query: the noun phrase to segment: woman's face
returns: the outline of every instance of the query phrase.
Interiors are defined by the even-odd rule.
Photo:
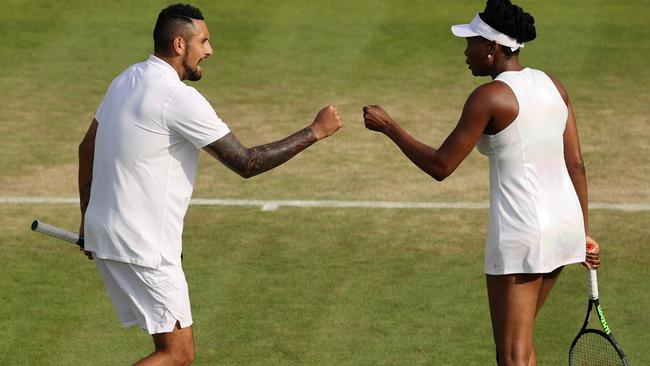
[[[474,76],[486,76],[490,75],[490,70],[493,64],[493,60],[494,56],[490,53],[489,47],[491,42],[479,36],[471,37],[466,38],[467,46],[464,53],[466,57],[466,63]]]

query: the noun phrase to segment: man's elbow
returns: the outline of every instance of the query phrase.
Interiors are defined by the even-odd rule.
[[[249,179],[257,174],[252,171],[248,165],[247,160],[250,161],[250,159],[230,159],[220,155],[216,153],[211,150],[206,150],[213,158],[221,163],[233,172],[245,179]]]
[[[239,176],[245,179],[249,179],[257,175],[247,170],[243,170],[245,171],[239,171],[237,172]]]
[[[258,173],[254,171],[246,164],[241,164],[227,165],[229,168],[241,177],[245,179],[248,179],[253,177],[258,174]]]

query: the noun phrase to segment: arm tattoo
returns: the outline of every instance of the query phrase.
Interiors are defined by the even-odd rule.
[[[250,148],[244,147],[232,132],[207,146],[205,148],[210,154],[218,159],[229,168],[243,177],[248,178],[274,168],[284,163],[317,141],[312,128],[307,127],[281,140],[274,142]]]

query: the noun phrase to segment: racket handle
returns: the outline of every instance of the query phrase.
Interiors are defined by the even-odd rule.
[[[31,229],[36,232],[40,232],[47,235],[63,240],[79,245],[79,246],[83,246],[83,239],[79,237],[79,235],[70,232],[47,224],[42,222],[38,220],[34,220],[31,226]]]
[[[587,272],[587,283],[589,292],[589,296],[591,300],[596,300],[599,298],[599,294],[597,282],[597,271],[593,269],[588,269]]]

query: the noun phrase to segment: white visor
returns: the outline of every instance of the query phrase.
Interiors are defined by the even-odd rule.
[[[520,48],[524,47],[524,43],[518,43],[515,38],[513,38],[496,30],[482,20],[477,13],[473,20],[468,24],[453,25],[451,28],[452,33],[456,36],[465,38],[470,37],[482,36],[482,37],[495,42],[504,46],[510,47],[511,51],[515,51]]]

